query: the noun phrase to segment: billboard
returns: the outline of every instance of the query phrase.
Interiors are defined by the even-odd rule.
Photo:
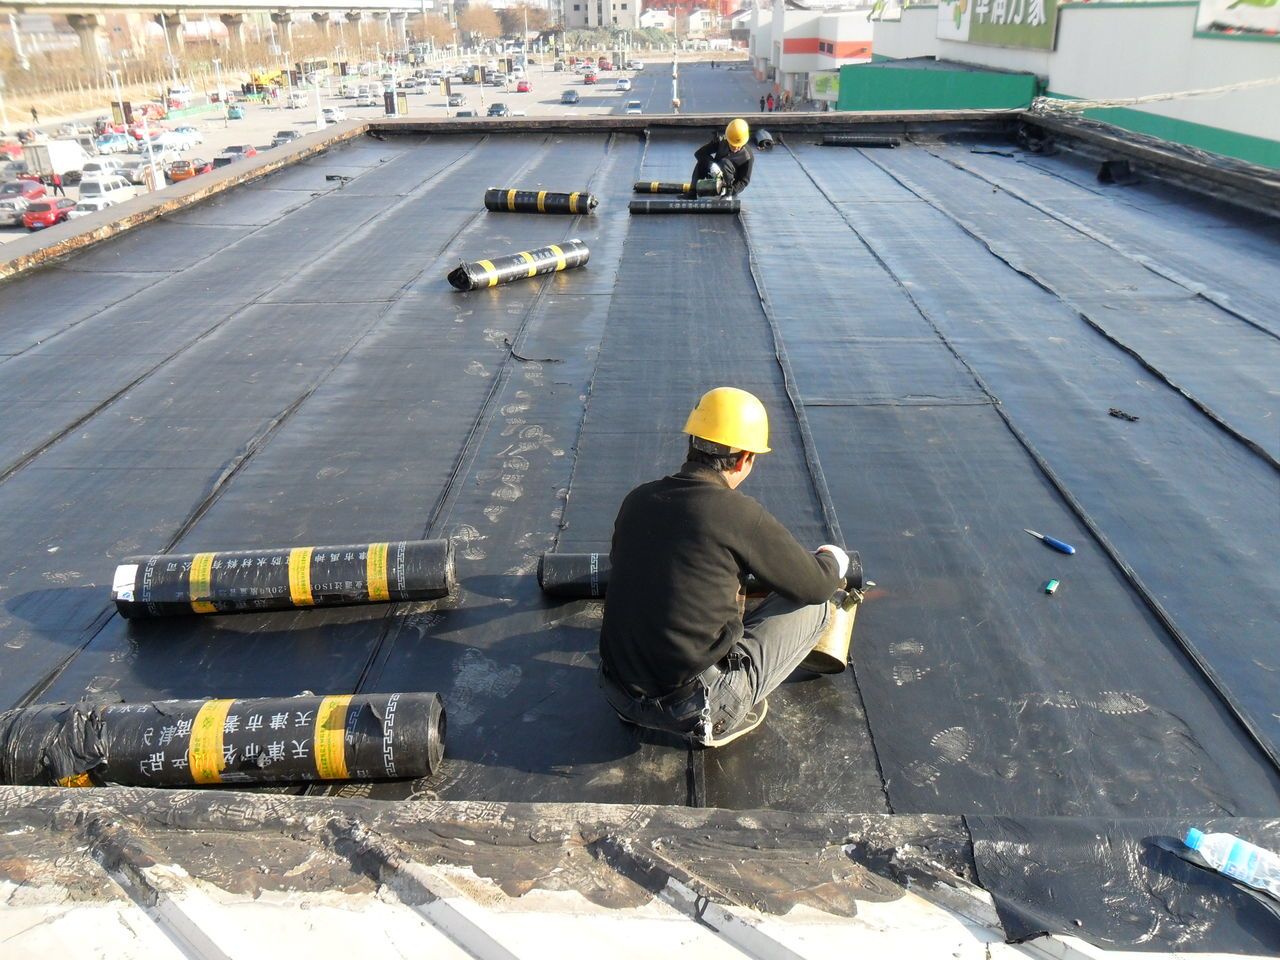
[[[1057,0],[939,0],[936,36],[940,39],[997,46],[1052,50],[1055,44],[1057,9]]]
[[[1200,0],[1196,23],[1196,33],[1212,36],[1231,36],[1274,41],[1280,41],[1280,4],[1275,0]]]

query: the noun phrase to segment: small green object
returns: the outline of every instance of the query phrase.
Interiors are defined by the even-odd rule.
[[[1059,581],[1056,579],[1050,579],[1046,584],[1044,588],[1044,593],[1051,595],[1055,593],[1059,585]]]

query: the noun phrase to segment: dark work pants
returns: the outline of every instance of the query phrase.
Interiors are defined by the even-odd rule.
[[[688,691],[681,697],[653,698],[639,697],[621,688],[602,673],[599,682],[607,700],[621,718],[636,725],[667,731],[700,743],[734,728],[754,706],[762,701],[788,677],[814,647],[830,615],[830,604],[799,605],[773,594],[744,619],[744,636],[721,661],[703,671]]]

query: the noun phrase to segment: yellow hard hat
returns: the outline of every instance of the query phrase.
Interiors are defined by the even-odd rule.
[[[750,134],[749,127],[746,121],[740,118],[731,121],[727,126],[725,132],[725,137],[732,149],[736,151],[742,148],[748,142]]]
[[[759,399],[750,393],[733,387],[718,387],[705,393],[690,414],[684,428],[686,434],[728,447],[732,450],[761,454],[771,452],[768,443],[768,417],[764,406]]]

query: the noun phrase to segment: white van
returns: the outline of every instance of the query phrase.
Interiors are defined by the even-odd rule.
[[[171,86],[166,95],[167,105],[170,109],[185,109],[190,107],[192,103],[193,93],[192,89],[188,86]]]
[[[111,158],[98,158],[84,163],[82,169],[82,180],[100,179],[119,175],[122,169],[121,164],[118,160]]]
[[[122,202],[132,197],[135,192],[133,185],[125,178],[121,176],[109,176],[98,179],[93,179],[82,182],[79,188],[80,200],[105,199],[115,203]]]

